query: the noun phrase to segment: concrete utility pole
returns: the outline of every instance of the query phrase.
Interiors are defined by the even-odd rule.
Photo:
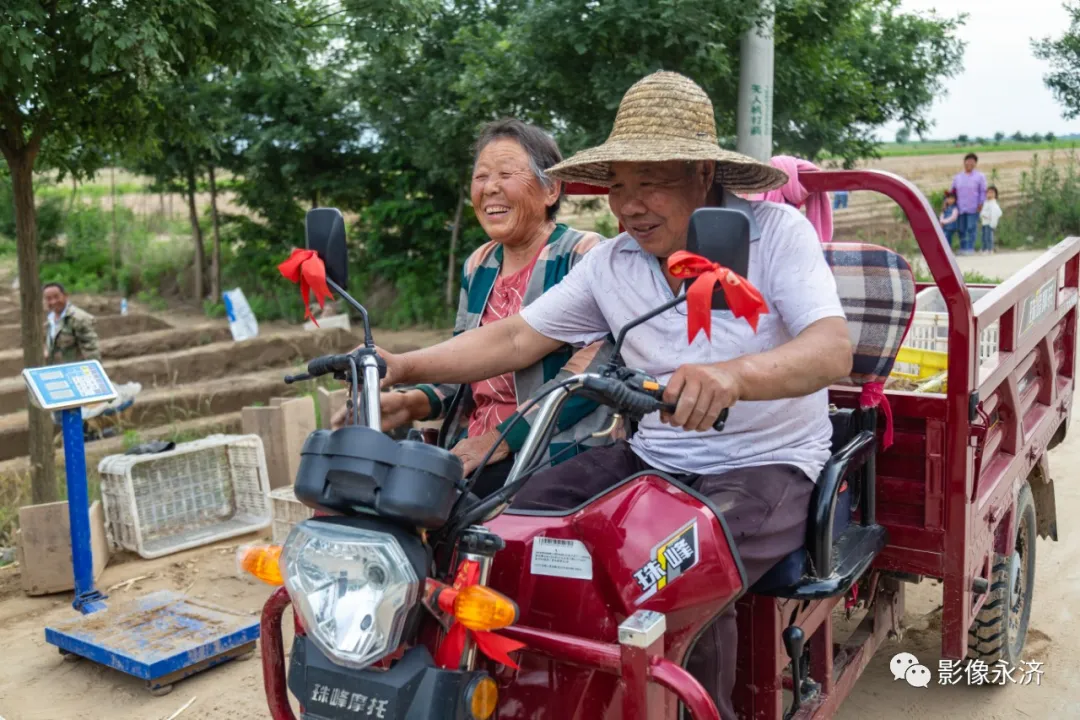
[[[774,66],[774,10],[770,4],[767,8],[767,16],[763,23],[750,28],[741,39],[737,123],[737,151],[763,161],[771,159],[773,149],[772,140],[773,115],[772,111]]]

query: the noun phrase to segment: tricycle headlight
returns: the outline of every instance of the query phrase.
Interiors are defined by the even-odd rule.
[[[308,635],[322,652],[341,665],[361,669],[382,658],[398,647],[409,611],[417,601],[419,582],[412,565],[398,541],[392,535],[372,530],[309,520],[296,525],[286,540],[281,558],[282,574],[292,601],[297,607]]]

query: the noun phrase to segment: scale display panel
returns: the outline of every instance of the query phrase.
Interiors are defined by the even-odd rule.
[[[112,401],[117,397],[117,393],[99,361],[91,360],[23,370],[23,376],[33,401],[40,408],[50,411],[55,411]]]

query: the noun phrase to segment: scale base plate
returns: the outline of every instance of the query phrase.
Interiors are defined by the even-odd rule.
[[[147,681],[148,688],[159,693],[171,688],[172,684],[195,673],[234,659],[250,657],[259,636],[259,618],[196,600],[171,591],[158,591],[123,604],[46,627],[45,639],[63,654],[79,656]]]

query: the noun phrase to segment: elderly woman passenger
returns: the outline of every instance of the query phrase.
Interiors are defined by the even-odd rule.
[[[574,229],[556,221],[562,190],[560,182],[549,177],[541,170],[561,162],[561,154],[555,141],[539,128],[515,119],[503,119],[484,126],[476,144],[470,199],[476,216],[490,240],[473,252],[464,264],[455,335],[515,315],[560,281],[584,255],[604,239],[599,235]],[[419,385],[406,390],[382,394],[383,430],[395,428],[414,421],[444,419],[444,435],[469,474],[508,426],[514,411],[547,384],[585,370],[589,366],[607,359],[601,342],[576,350],[564,345],[527,368],[467,385]],[[580,451],[608,441],[591,437],[609,425],[612,411],[588,400],[570,400],[560,417],[549,452],[556,463],[577,454],[566,446],[582,440]],[[472,491],[482,497],[501,487],[529,430],[529,415],[513,424]],[[343,422],[343,412],[334,421]]]

